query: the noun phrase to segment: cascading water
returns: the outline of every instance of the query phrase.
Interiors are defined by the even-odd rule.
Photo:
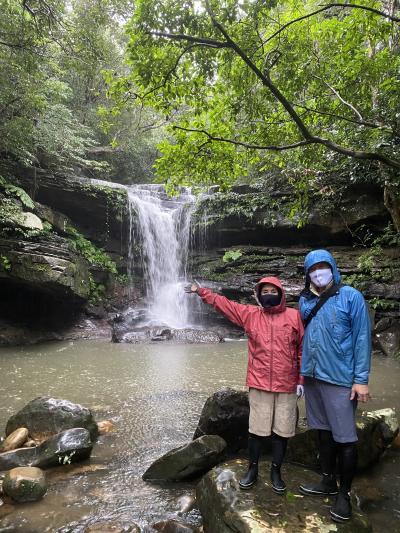
[[[184,189],[178,197],[170,198],[166,195],[164,187],[160,185],[138,185],[128,187],[129,214],[130,220],[129,262],[128,273],[132,276],[135,266],[135,257],[140,257],[146,292],[145,326],[164,325],[174,328],[184,328],[189,326],[189,308],[191,300],[184,292],[183,288],[186,277],[186,265],[188,253],[190,232],[190,217],[194,202],[194,198],[188,189]]]

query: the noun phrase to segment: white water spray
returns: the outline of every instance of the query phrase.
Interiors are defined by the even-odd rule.
[[[184,292],[190,231],[190,216],[194,203],[194,199],[189,190],[184,189],[180,196],[172,199],[166,195],[164,187],[160,185],[139,185],[128,187],[130,227],[129,258],[128,274],[132,274],[134,266],[134,246],[139,244],[142,270],[145,278],[146,300],[146,325],[164,325],[175,328],[189,327],[189,311],[190,299]]]

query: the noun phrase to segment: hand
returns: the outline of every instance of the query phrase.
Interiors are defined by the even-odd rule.
[[[303,398],[305,393],[304,390],[304,386],[300,384],[298,384],[297,387],[297,392],[296,390],[297,398],[299,399]]]
[[[357,399],[362,402],[366,402],[367,401],[371,398],[369,392],[368,385],[362,384],[353,384],[351,392],[350,400]]]
[[[188,293],[197,293],[199,288],[200,288],[200,284],[196,281],[184,287],[185,292]]]

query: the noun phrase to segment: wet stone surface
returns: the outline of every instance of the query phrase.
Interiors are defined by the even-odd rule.
[[[334,524],[329,515],[329,509],[334,502],[334,498],[307,497],[300,494],[298,490],[300,483],[313,483],[319,478],[311,471],[292,465],[284,465],[282,473],[288,487],[286,496],[277,495],[273,492],[269,478],[270,462],[260,461],[260,473],[258,481],[252,489],[244,491],[239,488],[238,482],[247,469],[247,460],[237,459],[223,464],[215,468],[203,477],[196,490],[197,503],[202,513],[204,521],[204,531],[212,533],[257,533],[270,531],[275,533],[316,532],[370,533],[372,529],[366,516],[357,509],[353,497],[353,517],[349,523],[342,525]]]

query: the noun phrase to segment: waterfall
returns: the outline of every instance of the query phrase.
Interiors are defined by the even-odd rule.
[[[171,198],[166,195],[164,187],[160,185],[137,185],[128,187],[129,217],[130,224],[129,231],[129,242],[128,273],[131,277],[135,266],[135,257],[140,257],[141,267],[143,274],[146,293],[145,297],[146,325],[164,325],[174,328],[184,328],[190,325],[189,307],[191,298],[185,294],[183,288],[185,284],[190,232],[190,217],[194,202],[194,198],[191,194],[189,189],[183,189],[178,197]]]

